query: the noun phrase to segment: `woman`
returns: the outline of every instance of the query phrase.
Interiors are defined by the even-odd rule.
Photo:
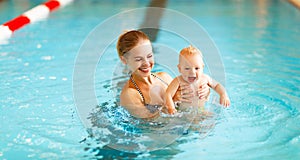
[[[151,43],[147,35],[140,31],[132,30],[121,35],[118,40],[117,45],[117,49],[119,57],[123,64],[127,65],[131,73],[130,79],[126,82],[124,86],[120,95],[120,105],[124,107],[132,116],[139,118],[153,118],[159,115],[159,110],[163,109],[164,103],[164,98],[165,92],[169,84],[172,80],[171,76],[164,72],[152,73],[151,71],[154,65],[154,55],[153,55]],[[189,98],[193,96],[193,92],[188,84],[180,84],[180,88],[177,92],[174,97],[173,96],[174,101],[179,101],[190,102]],[[209,88],[205,87],[207,85],[202,85],[199,89],[198,94],[200,99],[204,99],[209,93]]]

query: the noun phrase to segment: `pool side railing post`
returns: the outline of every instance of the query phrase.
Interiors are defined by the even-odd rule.
[[[19,29],[30,23],[33,23],[41,20],[47,18],[47,17],[49,14],[51,12],[59,8],[63,7],[68,4],[72,2],[74,0],[49,0],[44,3],[37,6],[27,11],[13,19],[1,25],[0,26],[0,42],[3,41],[5,41],[11,37],[13,33],[14,32]]]

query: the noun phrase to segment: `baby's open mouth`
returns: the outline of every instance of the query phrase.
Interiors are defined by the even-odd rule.
[[[196,79],[196,77],[188,77],[188,81],[191,83],[193,83]]]

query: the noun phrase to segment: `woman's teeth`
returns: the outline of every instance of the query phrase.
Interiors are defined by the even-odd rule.
[[[141,70],[143,72],[148,72],[149,70],[149,68],[142,68],[138,69]]]

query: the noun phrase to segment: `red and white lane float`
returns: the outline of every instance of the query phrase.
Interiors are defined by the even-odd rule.
[[[17,17],[1,25],[0,26],[0,41],[6,40],[12,36],[13,32],[30,23],[31,23],[47,18],[48,14],[54,10],[64,6],[72,2],[74,0],[49,0],[44,3],[37,6],[31,9]]]

